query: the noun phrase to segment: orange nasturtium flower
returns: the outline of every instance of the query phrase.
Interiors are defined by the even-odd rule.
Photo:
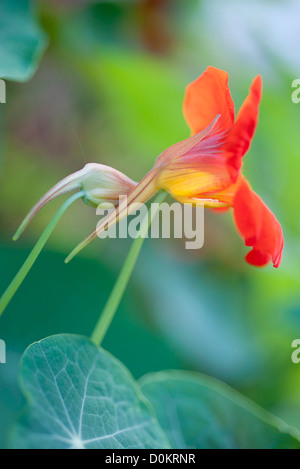
[[[229,90],[227,72],[209,66],[201,76],[187,87],[184,103],[184,115],[192,133],[191,137],[170,147],[159,156],[152,170],[148,173],[128,196],[127,205],[121,204],[97,226],[97,230],[93,231],[70,255],[69,259],[90,241],[114,223],[130,212],[130,203],[144,203],[160,189],[165,189],[177,200],[183,203],[204,203],[205,206],[213,208],[228,208],[232,207],[237,228],[246,245],[252,247],[245,260],[252,265],[263,266],[272,261],[275,268],[280,265],[284,240],[281,227],[276,217],[252,189],[241,172],[243,157],[249,148],[257,125],[259,105],[262,92],[262,79],[258,75],[254,80],[248,94],[235,120],[234,104]]]
[[[106,187],[112,191],[114,200],[121,186],[120,195],[127,195],[127,200],[115,205],[116,209],[102,219],[95,230],[69,255],[68,261],[89,242],[118,221],[129,214],[133,203],[144,203],[160,189],[166,190],[177,200],[183,203],[202,203],[209,208],[222,209],[233,208],[234,219],[238,230],[246,245],[253,248],[246,256],[246,261],[252,265],[263,266],[272,261],[275,268],[280,264],[283,246],[283,236],[281,227],[276,217],[252,189],[241,172],[243,158],[250,146],[257,124],[259,105],[262,92],[262,81],[259,75],[254,80],[248,94],[235,120],[235,111],[228,84],[228,76],[226,72],[209,66],[201,76],[187,87],[184,103],[184,116],[192,132],[192,136],[168,148],[158,157],[152,170],[137,184],[115,170],[106,166]],[[96,202],[102,200],[100,170],[97,183],[92,176],[92,171],[85,175],[85,167],[78,175],[76,188],[84,189],[91,177]],[[49,200],[46,195],[31,212],[31,216]],[[64,191],[73,189],[74,175],[70,175],[65,181],[69,178],[70,184]],[[56,191],[55,196],[62,192]]]

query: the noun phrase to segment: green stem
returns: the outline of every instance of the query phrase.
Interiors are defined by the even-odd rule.
[[[136,238],[133,242],[130,250],[115,284],[106,304],[98,321],[91,336],[91,340],[98,346],[100,346],[105,335],[114,317],[127,286],[141,249],[143,242],[153,219],[157,212],[160,204],[165,198],[167,194],[164,192],[159,193],[154,202],[157,203],[156,207],[151,209],[151,215],[150,219],[146,216],[141,225],[139,237]]]
[[[65,201],[65,202],[56,213],[44,231],[29,255],[24,263],[0,299],[0,317],[27,275],[34,263],[56,226],[62,216],[70,206],[74,202],[78,199],[84,196],[84,192],[80,191],[75,194]]]

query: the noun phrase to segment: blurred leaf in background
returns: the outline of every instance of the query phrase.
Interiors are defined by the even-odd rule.
[[[47,37],[41,28],[38,23],[34,3],[30,0],[2,0],[0,4],[0,77],[6,79],[21,82],[28,80],[32,76],[36,69],[47,44]]]
[[[222,449],[300,449],[300,433],[295,429],[288,426],[282,421],[276,418],[235,391],[222,383],[201,374],[175,371],[169,371],[147,375],[140,380],[142,391],[152,404],[157,414],[159,422],[169,439],[173,448]]]

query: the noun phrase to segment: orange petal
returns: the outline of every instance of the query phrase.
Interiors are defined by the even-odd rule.
[[[244,178],[238,188],[233,203],[235,221],[240,235],[244,238],[246,246],[251,246],[254,248],[246,255],[246,261],[252,265],[263,266],[272,261],[275,268],[280,265],[284,241],[281,226],[274,215],[261,199],[251,188]]]
[[[237,116],[237,118],[229,134],[225,147],[225,151],[230,155],[227,162],[229,171],[234,181],[237,177],[242,165],[242,159],[249,148],[256,129],[258,118],[259,108],[262,92],[262,80],[261,76],[257,76],[252,83],[249,94],[245,100]]]
[[[186,120],[194,135],[205,128],[212,122],[216,115],[220,114],[221,131],[226,131],[232,127],[234,120],[234,106],[228,85],[228,75],[226,72],[213,67],[208,67],[204,73],[196,80],[187,87],[183,107],[183,112]]]
[[[169,191],[175,198],[198,198],[211,199],[213,194],[225,190],[232,182],[228,172],[226,159],[223,154],[222,148],[224,144],[224,133],[220,132],[220,127],[219,122],[221,118],[219,114],[207,128],[183,141],[176,144],[165,151],[157,160],[155,167],[158,171],[157,186]]]
[[[224,213],[229,211],[230,207],[229,206],[226,206],[222,207],[209,207],[212,212],[220,213]]]
[[[241,182],[245,179],[241,172],[236,182],[234,184],[230,183],[226,188],[218,192],[215,192],[210,195],[212,199],[215,199],[218,203],[216,207],[232,207],[233,205],[234,198],[238,189],[240,186]],[[210,206],[214,208],[215,208],[214,204]]]

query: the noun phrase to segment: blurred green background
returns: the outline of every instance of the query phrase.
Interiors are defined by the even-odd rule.
[[[0,292],[4,290],[61,202],[57,200],[39,214],[16,245],[11,240],[12,234],[33,204],[55,183],[88,162],[105,163],[139,181],[151,167],[157,155],[168,146],[190,135],[181,112],[185,87],[211,64],[229,72],[231,92],[238,110],[255,75],[263,75],[264,88],[258,130],[245,162],[246,174],[252,185],[274,212],[282,224],[285,237],[285,248],[281,268],[254,269],[242,259],[247,251],[237,233],[230,213],[220,215],[205,211],[205,246],[199,251],[185,251],[183,240],[147,240],[126,294],[103,346],[123,361],[137,378],[148,372],[171,368],[199,370],[223,380],[288,422],[300,428],[299,366],[291,362],[292,341],[300,337],[299,240],[300,159],[299,144],[300,106],[292,103],[292,81],[300,76],[299,52],[300,6],[299,1],[177,0],[40,0],[37,4],[41,26],[49,38],[49,45],[33,78],[23,84],[7,81],[7,103],[0,105],[1,134],[0,139]],[[130,246],[130,240],[96,240],[66,267],[63,259],[81,239],[93,229],[97,220],[95,211],[78,201],[64,217],[37,262],[0,321],[0,337],[7,343],[7,365],[0,365],[0,446],[4,446],[9,427],[24,404],[17,384],[19,358],[29,344],[51,334],[70,332],[90,335]]]

